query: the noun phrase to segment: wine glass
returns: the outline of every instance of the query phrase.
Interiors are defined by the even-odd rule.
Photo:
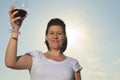
[[[15,16],[15,17],[19,17],[24,18],[26,16],[28,9],[28,0],[14,0],[14,4],[13,5],[15,6],[15,10],[14,8],[13,13],[14,11],[18,11],[18,12]]]

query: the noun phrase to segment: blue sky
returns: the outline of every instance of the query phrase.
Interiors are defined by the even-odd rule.
[[[52,18],[58,17],[64,20],[67,26],[68,43],[68,47],[65,53],[68,56],[74,57],[74,58],[78,59],[79,63],[82,65],[83,69],[81,72],[82,78],[84,80],[120,80],[119,74],[120,74],[120,43],[120,4],[119,6],[120,0],[50,0],[29,0],[28,12],[29,14],[28,16],[23,23],[21,30],[20,29],[21,33],[19,37],[18,55],[20,55],[25,54],[25,53],[30,51],[37,50],[46,51],[46,47],[44,43],[44,34],[46,27],[48,21]],[[10,69],[5,67],[4,61],[5,53],[8,41],[10,36],[9,29],[11,29],[10,23],[9,22],[9,18],[8,11],[11,5],[13,4],[14,0],[0,0],[0,12],[1,10],[0,17],[0,61],[1,59],[0,68],[0,80],[30,80],[29,72],[26,70],[16,70]]]

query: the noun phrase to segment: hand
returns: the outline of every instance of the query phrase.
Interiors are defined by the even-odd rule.
[[[9,12],[10,17],[10,21],[12,28],[18,31],[19,31],[20,28],[24,19],[26,18],[26,16],[22,18],[20,17],[15,17],[15,16],[18,12],[19,11],[14,11],[14,12],[12,11],[16,8],[13,6],[11,6]]]

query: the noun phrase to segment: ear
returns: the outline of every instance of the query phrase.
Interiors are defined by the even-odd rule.
[[[64,35],[63,40],[64,41],[68,38],[66,37],[68,36]]]
[[[46,41],[48,38],[46,34],[45,39]]]

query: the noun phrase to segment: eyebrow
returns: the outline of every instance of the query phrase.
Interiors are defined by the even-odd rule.
[[[64,32],[62,31],[56,31],[59,32]],[[55,32],[53,31],[48,31],[51,32]]]

